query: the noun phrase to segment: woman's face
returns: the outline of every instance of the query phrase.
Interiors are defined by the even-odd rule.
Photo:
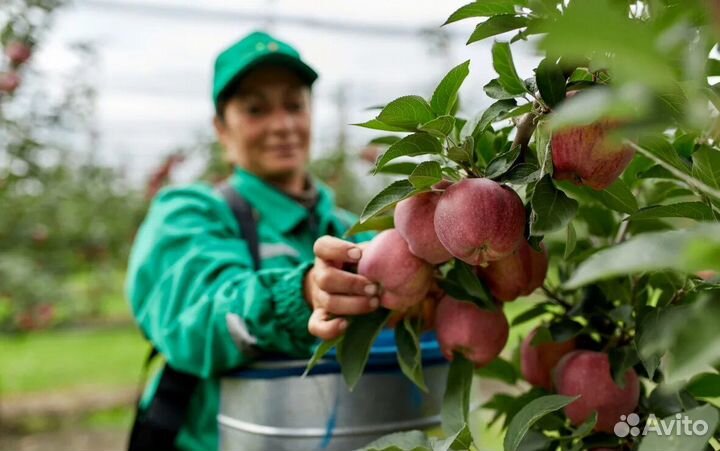
[[[262,66],[248,73],[242,80],[235,95],[226,104],[223,118],[215,117],[215,127],[218,138],[225,148],[227,157],[230,162],[266,179],[281,180],[304,174],[306,164],[309,158],[311,119],[310,90],[295,73],[288,69],[277,66]]]

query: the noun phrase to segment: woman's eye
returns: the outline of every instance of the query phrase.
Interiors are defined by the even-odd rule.
[[[246,108],[246,112],[249,114],[253,116],[259,116],[263,114],[264,113],[264,109],[260,106],[255,105],[251,105]]]
[[[287,110],[293,112],[299,112],[303,110],[305,105],[301,102],[291,102],[286,105]]]

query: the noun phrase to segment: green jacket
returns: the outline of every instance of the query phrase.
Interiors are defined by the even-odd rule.
[[[311,310],[303,296],[303,280],[313,261],[313,242],[324,234],[341,236],[355,220],[353,216],[335,206],[332,191],[316,182],[319,197],[315,209],[316,228],[310,227],[308,220],[311,212],[296,201],[247,171],[237,169],[229,182],[251,205],[259,215],[257,219],[262,269],[254,271],[250,253],[229,206],[211,186],[198,184],[182,188],[164,189],[154,200],[147,216],[139,231],[131,253],[126,289],[133,313],[141,330],[174,368],[197,375],[202,379],[191,402],[188,418],[176,442],[181,450],[212,450],[218,448],[218,430],[216,420],[219,403],[219,377],[226,371],[250,363],[252,359],[244,346],[250,343],[263,350],[298,357],[308,357],[316,340],[306,330]],[[146,391],[140,408],[147,406],[153,397],[157,376]],[[358,235],[354,239],[361,241],[369,239],[369,235]]]

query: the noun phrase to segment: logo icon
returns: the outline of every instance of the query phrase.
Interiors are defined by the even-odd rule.
[[[641,434],[641,430],[638,426],[640,422],[640,418],[638,414],[633,413],[629,415],[622,415],[619,422],[614,426],[614,431],[615,435],[621,438],[627,437],[629,435],[636,437]]]

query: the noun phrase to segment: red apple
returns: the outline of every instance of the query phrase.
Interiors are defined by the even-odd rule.
[[[0,72],[0,93],[10,94],[14,93],[19,86],[21,82],[21,78],[17,73],[13,72]]]
[[[509,331],[509,326],[500,304],[495,311],[483,309],[471,302],[459,301],[446,294],[440,302],[437,308],[435,322],[437,337],[442,352],[447,359],[453,361],[455,351],[461,354],[479,368],[488,364],[499,355],[507,342]]]
[[[432,264],[440,264],[450,260],[452,256],[439,240],[434,225],[435,210],[442,193],[441,191],[430,191],[413,196],[398,203],[395,209],[394,218],[395,227],[401,235],[407,242],[410,249],[413,254]]]
[[[621,415],[627,415],[634,412],[638,405],[640,393],[640,385],[636,372],[632,369],[626,370],[624,388],[620,388],[614,381],[612,376],[608,357],[605,353],[589,351],[575,351],[568,354],[560,360],[554,372],[555,386],[558,394],[569,396],[581,396],[576,401],[566,406],[565,413],[573,425],[580,425],[590,417],[595,410],[598,415],[595,430],[600,432],[613,433],[614,427]]]
[[[20,41],[12,41],[7,44],[5,51],[6,54],[14,66],[18,66],[26,62],[30,58],[32,51],[31,47],[24,42]]]
[[[452,255],[472,265],[482,265],[488,262],[498,260],[514,252],[523,241],[526,219],[524,206],[518,194],[507,186],[501,185],[489,179],[479,178],[472,178],[460,181],[447,188],[438,201],[435,212],[434,221],[435,230],[441,243]]]
[[[536,289],[542,286],[548,269],[548,259],[545,251],[539,252],[532,248],[527,242],[523,241],[519,248],[511,254],[499,260],[491,262],[485,267],[478,267],[477,271],[478,275],[487,285],[494,297],[505,302],[512,301],[521,296],[529,295]]]
[[[380,302],[382,306],[391,310],[405,310],[421,302],[427,294],[433,281],[433,266],[411,253],[407,244],[400,234],[394,228],[380,233],[367,245],[358,264],[358,273],[379,284],[381,289]]]
[[[532,385],[537,387],[541,387],[549,391],[552,391],[552,371],[563,356],[575,350],[576,346],[574,339],[562,342],[549,342],[536,345],[531,344],[537,333],[537,328],[526,337],[521,346],[521,371],[524,378]]]

